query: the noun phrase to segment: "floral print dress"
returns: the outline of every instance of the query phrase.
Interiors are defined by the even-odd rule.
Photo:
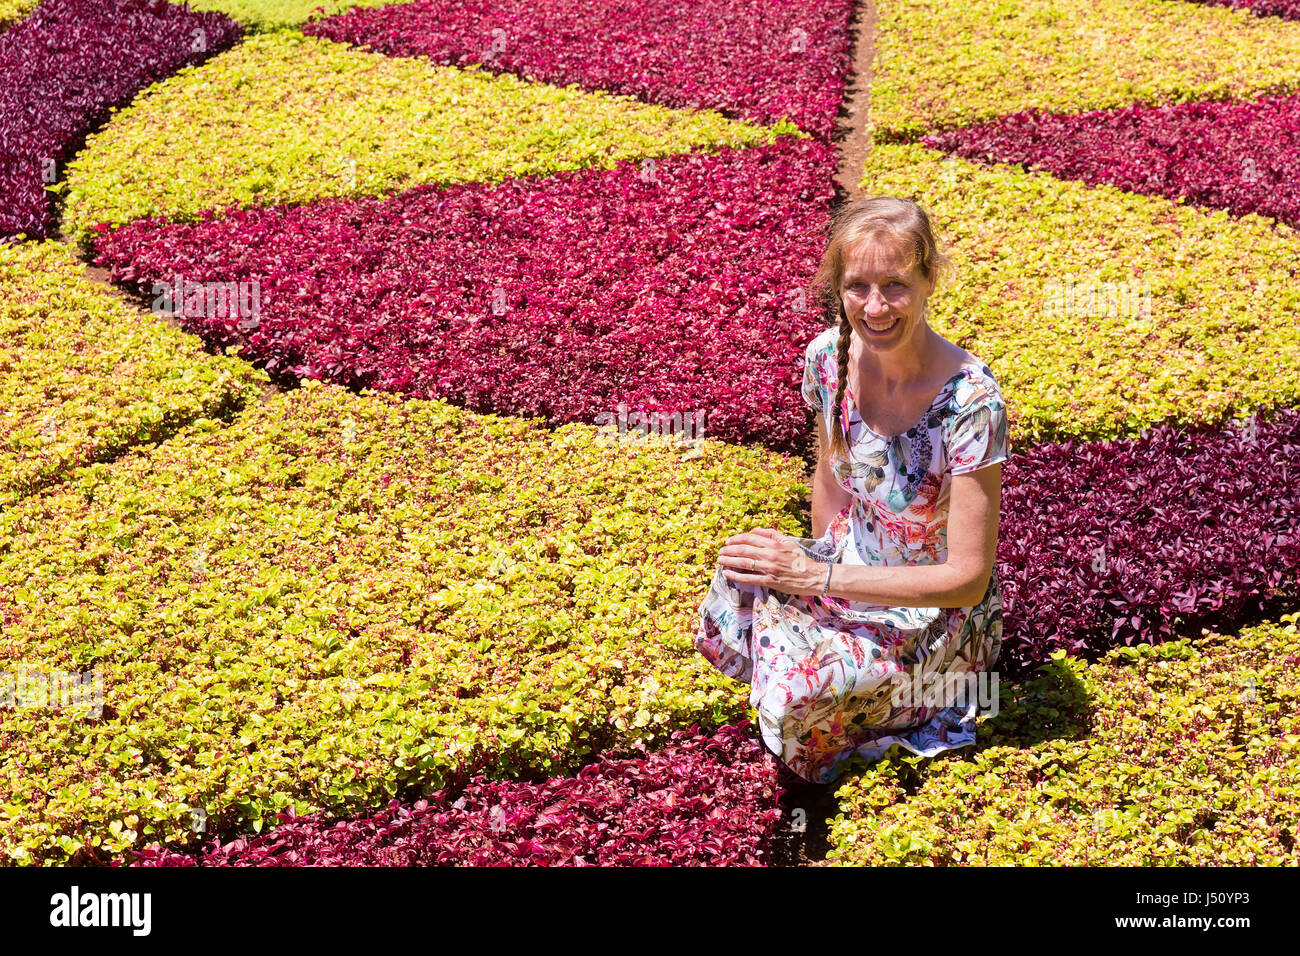
[[[997,698],[988,672],[1000,654],[1003,611],[996,569],[982,600],[976,606],[949,608],[890,607],[817,596],[792,596],[760,586],[730,581],[719,567],[700,609],[694,647],[723,673],[752,684],[750,698],[764,744],[801,778],[826,784],[836,780],[849,757],[877,758],[895,744],[923,757],[975,743],[975,718]],[[973,356],[945,384],[919,422],[897,437],[879,436],[860,419],[846,383],[841,422],[849,422],[850,461],[831,459],[836,478],[854,496],[819,539],[797,539],[815,560],[883,566],[936,564],[946,560],[950,478],[1007,460],[1007,407],[989,368]],[[833,327],[818,335],[806,348],[802,394],[816,412],[830,407],[836,390],[838,329]]]

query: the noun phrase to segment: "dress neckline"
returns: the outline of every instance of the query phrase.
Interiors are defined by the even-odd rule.
[[[854,399],[847,412],[850,420],[855,416],[866,432],[875,437],[885,441],[891,442],[901,437],[927,420],[934,408],[945,396],[953,384],[964,375],[973,364],[972,359],[966,359],[962,363],[957,372],[944,383],[935,397],[917,422],[897,435],[891,436],[883,436],[870,427],[860,416]],[[846,405],[853,396],[851,388],[846,376],[844,401]]]

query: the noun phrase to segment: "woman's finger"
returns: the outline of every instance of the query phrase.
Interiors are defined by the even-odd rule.
[[[751,544],[741,544],[739,545],[728,545],[719,550],[719,554],[743,558],[761,558],[766,553],[764,549],[766,545],[762,546]]]
[[[769,576],[762,571],[739,570],[728,567],[723,567],[722,572],[727,579],[739,581],[743,583],[760,584],[770,585],[771,582]]]
[[[719,553],[719,563],[743,569],[750,570],[757,566],[762,556],[752,551],[734,552]]]

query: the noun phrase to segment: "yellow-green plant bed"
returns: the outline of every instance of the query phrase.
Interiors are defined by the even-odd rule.
[[[152,215],[185,221],[208,209],[304,202],[330,196],[388,195],[419,185],[499,180],[596,166],[610,168],[622,160],[670,155],[702,147],[716,148],[772,142],[781,132],[807,136],[786,120],[768,129],[730,120],[713,111],[684,111],[640,103],[627,97],[550,86],[481,70],[436,66],[418,58],[390,58],[289,30],[249,37],[244,43],[154,86],[92,136],[67,171],[64,231],[88,249],[96,224],[118,225]]]
[[[932,311],[935,328],[985,359],[998,377],[1011,411],[1017,440],[1103,439],[1132,435],[1157,422],[1220,424],[1257,409],[1300,404],[1300,233],[1257,215],[1236,216],[1104,186],[1093,187],[1012,166],[975,163],[915,144],[876,145],[867,158],[861,187],[869,194],[897,195],[915,200],[930,212],[937,233],[949,245],[957,266],[952,283],[936,292]]]
[[[914,138],[926,131],[962,126],[1033,107],[1061,113],[1115,107],[1138,102],[1161,103],[1203,99],[1252,98],[1265,92],[1300,89],[1300,23],[1252,14],[1247,10],[1164,0],[932,0],[879,0],[870,125],[876,142]]]
[[[830,858],[839,865],[1294,865],[1300,862],[1296,825],[1300,777],[1300,634],[1293,614],[1234,634],[1207,633],[1201,639],[1115,649],[1093,665],[1058,654],[1037,679],[1015,688],[1003,687],[1000,713],[980,720],[978,749],[953,751],[929,761],[896,750],[843,783],[837,792],[843,812],[832,821]]]
[[[166,437],[196,418],[230,413],[257,395],[268,384],[266,375],[234,357],[205,355],[200,340],[129,306],[85,278],[83,266],[59,242],[0,244],[0,508],[88,463],[110,459],[129,447]]]
[[[268,31],[346,12],[355,8],[367,8],[390,5],[407,0],[188,0],[189,9],[196,11],[214,11],[224,13],[255,31]],[[171,0],[178,3],[182,0]]]
[[[26,17],[39,4],[40,0],[0,0],[0,32],[13,24]]]
[[[540,422],[476,414],[448,405],[308,383],[245,410],[231,425],[201,421],[162,446],[90,468],[0,514],[0,673],[101,674],[103,710],[30,706],[0,711],[0,860],[62,860],[84,843],[110,853],[156,841],[175,846],[194,842],[193,814],[205,813],[208,834],[258,829],[282,808],[353,810],[381,806],[396,794],[438,787],[470,764],[495,776],[571,771],[603,747],[647,741],[688,725],[731,723],[745,715],[746,688],[714,670],[692,647],[698,607],[712,580],[716,552],[730,535],[761,525],[800,534],[803,465],[799,459],[707,440],[693,453],[659,439],[603,443],[597,428],[574,423],[550,432]]]

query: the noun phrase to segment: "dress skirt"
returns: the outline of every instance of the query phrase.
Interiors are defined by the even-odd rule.
[[[976,607],[951,609],[877,606],[811,596],[792,596],[762,586],[732,582],[719,567],[700,609],[694,647],[722,673],[752,685],[750,696],[763,742],[790,770],[809,782],[832,783],[851,757],[879,758],[895,745],[924,757],[975,743],[975,717],[996,708],[997,684],[977,675],[994,664],[1001,644],[1001,608],[995,571],[983,600]],[[827,552],[827,541],[799,538],[800,545],[817,561],[838,560]]]

